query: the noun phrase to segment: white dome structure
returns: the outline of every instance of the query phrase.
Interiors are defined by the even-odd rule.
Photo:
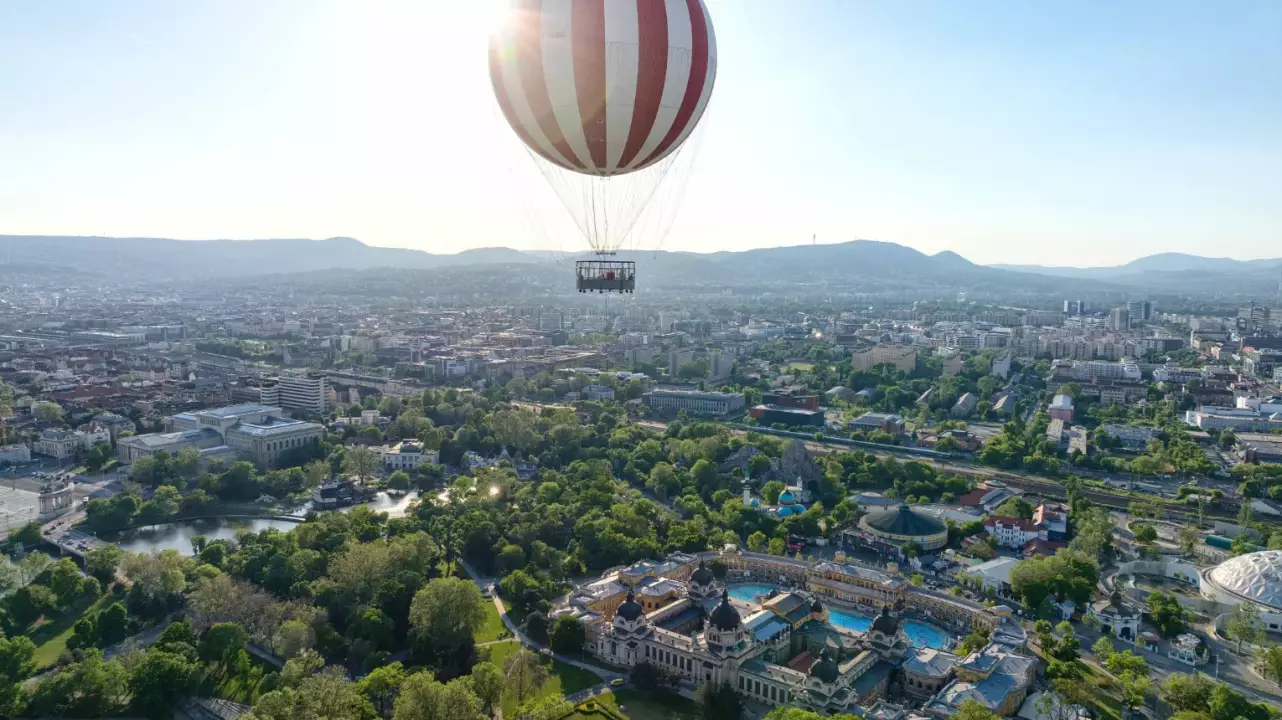
[[[1217,598],[1224,602],[1238,603],[1246,600],[1250,600],[1275,611],[1282,611],[1282,551],[1259,551],[1230,559],[1203,574],[1204,583],[1209,583]]]

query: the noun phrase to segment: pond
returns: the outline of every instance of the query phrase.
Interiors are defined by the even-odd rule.
[[[947,649],[951,644],[951,639],[947,633],[929,624],[906,618],[901,625],[909,640],[914,646]],[[828,605],[829,622],[834,626],[862,633],[870,628],[873,617],[852,609]],[[730,587],[727,592],[733,598],[749,602],[759,602],[771,592],[780,589],[774,586],[763,584],[747,584]]]
[[[374,498],[363,505],[377,512],[386,512],[390,518],[404,517],[407,513],[410,505],[418,500],[420,495],[418,491],[414,491],[401,495],[390,495],[386,492],[380,491]],[[312,501],[308,501],[288,510],[284,514],[303,515],[312,510]],[[348,512],[362,504],[337,509],[336,512]]]
[[[188,520],[127,530],[117,534],[104,534],[101,539],[116,543],[124,550],[135,553],[142,553],[173,549],[185,556],[192,555],[191,539],[199,534],[211,541],[220,539],[234,540],[236,534],[243,531],[258,532],[272,528],[286,532],[296,527],[298,523],[268,518],[218,518]]]
[[[104,540],[115,542],[123,549],[135,553],[174,549],[185,555],[192,555],[191,538],[202,534],[209,541],[222,539],[233,540],[238,533],[244,531],[257,532],[273,528],[286,532],[296,527],[299,523],[269,518],[221,518],[188,520],[132,529],[119,533],[102,535]],[[410,504],[418,499],[417,492],[399,496],[391,496],[381,491],[376,497],[364,505],[378,512],[386,512],[391,517],[404,517]],[[302,515],[311,509],[310,501],[284,513]],[[342,512],[349,511],[356,506],[336,510]]]

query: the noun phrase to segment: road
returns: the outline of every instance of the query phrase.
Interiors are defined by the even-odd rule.
[[[974,477],[983,480],[994,480],[1029,493],[1057,500],[1066,500],[1067,492],[1063,485],[1055,480],[1020,471],[994,468],[959,459],[950,461],[922,456],[888,446],[870,449],[866,446],[855,448],[840,444],[804,439],[805,448],[814,455],[822,455],[834,452],[848,452],[855,449],[880,457],[892,457],[900,461],[916,461],[934,467],[937,471]],[[1097,487],[1088,485],[1082,487],[1082,495],[1096,504],[1117,509],[1126,509],[1136,498],[1120,492],[1109,492]],[[1197,511],[1182,503],[1170,501],[1157,496],[1145,495],[1162,503],[1168,520],[1188,520],[1197,518]],[[1236,516],[1236,508],[1228,506],[1219,510],[1207,509],[1205,515],[1207,519],[1217,518],[1233,520]],[[1130,482],[1132,478],[1093,471],[1086,471],[1078,474],[1116,482]],[[665,431],[668,423],[654,420],[633,420],[638,426]],[[746,435],[748,431],[731,429],[732,434]],[[1272,518],[1259,518],[1263,522],[1271,522]]]

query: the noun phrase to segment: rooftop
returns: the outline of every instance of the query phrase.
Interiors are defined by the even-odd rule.
[[[243,415],[267,412],[279,412],[281,408],[254,403],[236,405],[219,408],[213,408],[199,411],[193,414],[212,416],[222,418],[228,418],[237,417]]]
[[[233,429],[238,432],[260,437],[287,434],[309,427],[320,428],[318,424],[296,420],[274,417],[269,417],[264,422],[252,424],[244,422],[238,423]]]

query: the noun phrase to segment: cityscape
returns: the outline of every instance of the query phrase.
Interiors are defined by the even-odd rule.
[[[1,3],[0,206],[0,717],[206,720],[1276,720],[1282,707],[1282,246],[1277,241],[1281,109],[1277,93],[1279,6],[1073,7],[996,2],[973,6],[723,0],[478,0],[474,2],[14,3]]]

